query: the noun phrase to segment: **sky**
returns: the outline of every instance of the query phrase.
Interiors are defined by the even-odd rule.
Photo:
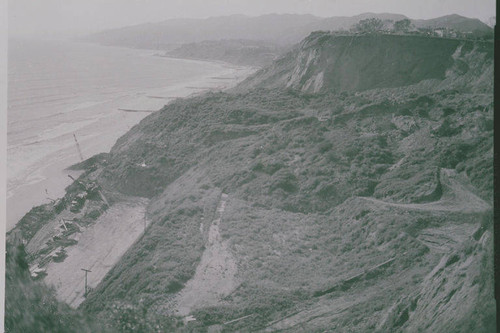
[[[427,19],[454,13],[487,21],[490,17],[495,16],[495,0],[339,0],[9,0],[8,16],[9,36],[32,36],[59,37],[80,35],[107,29],[149,22],[157,22],[172,18],[202,18],[235,14],[243,14],[251,16],[273,13],[311,14],[322,17],[337,16],[351,16],[366,12],[380,13],[384,12],[399,13],[415,19]]]

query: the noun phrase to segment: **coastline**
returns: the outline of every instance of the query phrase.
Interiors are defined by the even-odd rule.
[[[256,66],[252,66],[240,65],[231,63],[221,60],[209,60],[201,58],[192,57],[182,58],[165,54],[164,55],[160,54],[156,54],[153,56],[170,59],[177,60],[184,60],[198,62],[208,62],[219,65],[224,66],[237,68],[238,67],[246,67],[254,71],[256,71],[261,68]]]
[[[92,116],[88,120],[72,123],[70,121],[57,125],[61,128],[45,129],[44,134],[47,140],[40,142],[36,141],[30,144],[33,151],[46,149],[46,153],[36,157],[30,156],[29,151],[21,153],[32,159],[24,162],[23,169],[11,164],[8,169],[7,204],[7,231],[11,230],[24,215],[32,208],[63,196],[66,187],[73,182],[67,175],[78,176],[81,172],[65,170],[70,166],[80,161],[73,137],[73,133],[77,136],[84,160],[96,154],[109,151],[119,137],[126,133],[129,129],[149,114],[149,112],[125,112],[120,109],[157,111],[176,98],[187,98],[204,93],[210,90],[223,90],[231,88],[256,70],[255,68],[217,62],[187,59],[177,59],[186,62],[195,62],[199,64],[216,65],[221,70],[173,85],[151,89],[140,89],[134,94],[128,94],[109,100],[87,105],[84,110]],[[8,149],[8,154],[22,154],[18,151],[26,148],[27,144],[23,145],[9,144]],[[74,105],[73,111],[79,111],[79,105]],[[63,140],[66,143],[62,146],[55,147],[55,141],[59,146]],[[143,54],[147,57],[157,57],[151,54]],[[152,50],[139,50],[144,53]]]

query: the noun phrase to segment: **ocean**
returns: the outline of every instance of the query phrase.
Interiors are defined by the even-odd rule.
[[[157,110],[174,98],[187,96],[210,89],[223,89],[233,85],[249,75],[254,69],[212,62],[166,58],[158,56],[158,52],[153,50],[139,50],[63,41],[10,40],[8,54],[7,204],[7,230],[11,229],[33,206],[49,202],[64,195],[64,188],[72,182],[68,175],[76,177],[78,172],[64,170],[69,166],[100,152],[107,152],[118,138],[152,111]],[[122,110],[133,110],[146,112],[127,112]],[[81,157],[76,143],[81,149]]]

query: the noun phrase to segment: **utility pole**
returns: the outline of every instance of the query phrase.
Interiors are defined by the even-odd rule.
[[[79,143],[78,142],[75,134],[73,132],[74,141],[75,139],[77,149],[79,154],[79,156],[82,162],[84,160],[83,157],[80,147]]]
[[[88,296],[87,295],[87,276],[88,272],[92,272],[89,270],[81,268],[82,271],[85,271],[85,290],[84,297]]]

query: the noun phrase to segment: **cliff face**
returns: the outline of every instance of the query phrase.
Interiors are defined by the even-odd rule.
[[[130,310],[138,316],[120,317],[118,324],[129,327],[151,323],[181,331],[225,330],[230,331],[387,331],[488,332],[494,327],[492,252],[492,148],[493,144],[492,55],[491,44],[402,36],[334,36],[314,33],[297,49],[237,87],[234,91],[214,93],[174,102],[146,118],[118,140],[108,156],[92,161],[79,181],[83,184],[96,183],[112,208],[102,206],[103,197],[88,198],[81,211],[94,206],[106,209],[104,216],[133,196],[148,197],[146,230],[87,297],[80,307],[102,318],[112,318],[117,308]],[[75,221],[89,231],[93,221],[84,213],[73,213]],[[61,213],[53,212],[43,220],[57,221]],[[181,317],[197,318],[183,326]],[[77,194],[74,188],[68,192],[67,202]]]
[[[467,71],[471,64],[463,60],[469,54],[489,53],[489,58],[491,62],[491,52],[488,47],[477,43],[458,40],[411,36],[381,35],[369,35],[337,36],[327,33],[317,32],[312,34],[301,43],[298,48],[283,57],[272,66],[261,70],[252,77],[243,82],[242,87],[294,88],[306,92],[335,91],[359,91],[376,88],[407,86],[425,80],[442,80],[458,65],[462,71]]]

